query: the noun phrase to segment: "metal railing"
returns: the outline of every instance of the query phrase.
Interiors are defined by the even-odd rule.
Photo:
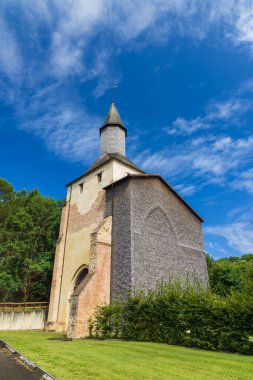
[[[48,309],[49,303],[47,302],[22,302],[18,303],[12,302],[3,302],[5,303],[0,303],[0,311],[17,311],[34,310]]]

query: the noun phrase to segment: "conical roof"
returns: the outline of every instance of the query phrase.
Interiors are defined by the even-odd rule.
[[[101,134],[101,130],[107,127],[108,126],[116,126],[122,128],[127,134],[127,131],[125,127],[124,126],[117,109],[114,102],[112,102],[105,120],[102,127],[100,128],[100,132]]]

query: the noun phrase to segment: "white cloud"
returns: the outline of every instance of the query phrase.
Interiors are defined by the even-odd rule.
[[[175,189],[179,192],[181,196],[186,196],[186,197],[191,195],[196,191],[196,187],[195,185],[179,184],[175,186]]]
[[[223,225],[207,227],[204,228],[204,233],[207,235],[214,235],[219,236],[225,238],[229,246],[244,254],[253,252],[253,228],[252,224],[243,222],[236,222],[227,225]]]
[[[249,160],[253,160],[253,153],[252,149],[253,143],[253,135],[247,138],[233,139],[229,136],[212,136],[200,139],[198,146],[196,146],[195,141],[182,143],[155,153],[153,153],[147,150],[136,156],[135,161],[145,170],[161,174],[168,177],[173,183],[177,183],[183,179],[186,180],[194,178],[198,180],[202,184],[215,183],[220,185],[234,188],[235,181],[240,177],[240,171]],[[250,191],[245,185],[244,190]]]
[[[188,1],[178,0],[126,0],[122,2],[115,0],[95,0],[91,1],[79,0],[74,1],[68,0],[36,0],[36,8],[33,1],[29,0],[17,2],[13,0],[1,2],[2,15],[11,9],[22,13],[22,19],[26,28],[35,40],[40,38],[38,31],[42,25],[46,28],[49,36],[47,47],[44,43],[46,58],[46,64],[50,63],[52,72],[57,78],[72,75],[84,75],[92,58],[94,46],[93,42],[95,37],[99,37],[100,45],[110,49],[112,44],[116,50],[139,48],[152,44],[165,43],[172,34],[186,36],[195,40],[200,40],[206,37],[211,29],[215,26],[219,27],[221,40],[225,41],[229,39],[238,44],[249,45],[251,50],[253,43],[253,7],[251,1],[243,0],[228,0],[212,1],[192,0]],[[11,40],[11,47],[18,45],[17,41],[18,37],[10,37],[11,27],[9,23],[8,29],[2,28]],[[17,64],[20,60],[15,58],[11,64]],[[4,48],[8,55],[8,43]],[[115,50],[110,53],[112,58]]]
[[[249,44],[251,47],[253,43],[253,5],[251,1],[240,1],[240,11],[238,14],[238,19],[236,20],[235,27],[237,32],[236,37],[237,42],[240,43],[244,43]]]
[[[44,113],[43,117],[38,117],[22,125],[22,130],[31,131],[44,140],[47,148],[59,156],[70,161],[88,162],[92,159],[96,158],[96,153],[98,153],[98,142],[99,144],[98,128],[101,124],[101,119],[94,115],[88,114],[87,112],[74,109],[69,104],[63,105],[56,107],[52,112]]]
[[[35,117],[36,99],[29,94],[36,94],[46,83],[51,83],[53,86],[60,81],[66,83],[75,75],[82,83],[92,80],[91,93],[96,97],[101,96],[111,85],[111,75],[121,78],[121,73],[114,72],[114,59],[122,53],[130,50],[140,50],[148,46],[167,42],[171,35],[183,36],[199,42],[217,27],[217,42],[225,43],[232,40],[235,44],[242,44],[252,48],[252,6],[250,1],[232,0],[209,1],[202,0],[128,0],[120,2],[116,0],[36,0],[36,7],[33,0],[3,0],[0,5],[2,18],[0,19],[0,71],[16,82],[12,89],[10,86],[2,86],[1,94],[5,101],[16,102],[19,119],[23,119],[22,127],[36,134],[45,140],[49,148],[58,154],[83,160],[87,148],[82,151],[83,140],[78,133],[78,121],[86,120],[83,132],[86,134],[86,142],[95,143],[92,136],[96,133],[92,126],[100,119],[96,115],[88,115],[84,107],[80,108],[65,99],[58,99],[59,92],[49,92],[49,99],[43,99],[39,117]],[[212,176],[220,180],[224,172],[239,165],[234,161],[226,163],[223,154],[219,158],[215,150],[231,149],[228,140],[216,141],[216,147],[209,143],[200,143],[200,151],[194,153],[193,144],[185,148],[185,156],[177,153],[168,162],[169,153],[166,151],[148,158],[144,157],[144,165],[156,168],[156,170],[174,174],[179,166],[179,172],[193,162],[190,172],[196,175]],[[171,134],[190,134],[201,129],[208,129],[220,122],[229,122],[248,110],[249,105],[238,92],[234,97],[224,102],[214,102],[207,107],[204,115],[190,120],[179,116],[172,125],[172,129],[167,132]],[[30,105],[28,112],[23,102]],[[74,139],[80,138],[82,142],[79,144]],[[249,82],[247,91],[253,89]],[[57,96],[57,103],[54,103],[54,97]]]
[[[198,117],[194,119],[190,120],[188,120],[180,116],[172,123],[172,127],[165,128],[168,135],[173,135],[173,136],[182,134],[185,135],[189,135],[201,129],[206,129],[211,127],[210,123],[206,121],[205,116],[204,118]]]
[[[21,129],[34,134],[41,138],[45,143],[49,150],[61,157],[70,161],[89,162],[96,157],[98,153],[99,135],[99,127],[102,122],[101,118],[96,115],[90,113],[86,110],[85,106],[81,107],[71,101],[71,96],[67,100],[61,96],[63,86],[59,83],[41,89],[29,99],[29,108],[24,104],[20,103],[20,111],[23,121],[20,125]]]
[[[213,146],[216,150],[220,150],[224,151],[223,150],[230,147],[232,143],[232,140],[230,136],[225,136],[227,137],[222,137],[219,139],[217,139],[213,145]]]
[[[251,1],[239,0],[226,0],[212,1],[192,0],[188,1],[178,0],[128,0],[121,2],[114,0],[95,0],[91,3],[87,1],[78,0],[74,2],[69,0],[62,1],[54,0],[53,4],[57,12],[58,21],[53,31],[52,54],[52,61],[53,67],[57,62],[59,66],[58,74],[66,75],[75,72],[79,73],[85,59],[89,53],[94,36],[99,35],[102,40],[106,37],[120,49],[131,49],[138,46],[142,48],[147,45],[167,42],[172,34],[187,36],[195,40],[200,40],[206,37],[213,26],[222,26],[221,40],[231,39],[235,44],[248,45],[251,51],[253,44],[253,9]]]
[[[252,194],[253,194],[253,170],[252,168],[247,170],[242,171],[238,174],[238,178],[232,182],[232,187],[237,190],[244,190]]]
[[[207,253],[211,254],[212,257],[216,259],[220,258],[220,256],[224,257],[229,256],[231,256],[231,254],[229,254],[229,251],[224,249],[222,246],[215,241],[211,240],[207,240],[211,237],[210,236],[207,238],[205,238],[205,249]],[[241,253],[240,251],[239,253]]]
[[[222,102],[218,101],[212,101],[206,108],[205,116],[187,120],[183,117],[179,116],[176,120],[172,122],[172,126],[168,127],[165,129],[168,135],[190,135],[200,130],[205,130],[213,128],[219,126],[222,122],[222,125],[226,125],[226,123],[230,123],[237,122],[240,116],[248,111],[252,105],[250,101],[242,97],[233,97],[230,99]],[[244,95],[243,94],[241,89],[240,96]]]
[[[0,71],[7,75],[11,80],[16,81],[20,79],[20,75],[22,67],[22,58],[20,52],[19,47],[16,41],[15,33],[5,22],[3,18],[0,18]]]

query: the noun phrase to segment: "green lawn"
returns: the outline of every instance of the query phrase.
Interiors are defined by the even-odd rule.
[[[253,379],[253,357],[191,349],[163,344],[113,341],[103,341],[87,340],[65,341],[54,339],[63,337],[62,334],[26,331],[22,332],[10,331],[0,331],[0,338],[7,342],[30,359],[52,374],[56,376],[58,380],[62,379],[81,380],[87,379],[104,380],[163,380],[174,379],[197,380],[201,379],[206,380],[211,379],[215,380],[232,379],[240,380]]]

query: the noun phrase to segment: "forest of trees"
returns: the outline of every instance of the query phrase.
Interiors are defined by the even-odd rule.
[[[0,179],[0,302],[48,301],[49,298],[55,247],[58,236],[61,211],[64,201],[57,201],[52,198],[43,196],[36,190],[29,191],[24,190],[17,192],[5,179]],[[253,254],[245,254],[240,257],[233,257],[216,260],[207,255],[210,286],[212,291],[220,295],[227,295],[234,291],[242,293],[252,293],[253,287]]]
[[[19,192],[14,190],[12,186],[4,179],[0,179],[0,302],[8,302],[47,301],[49,298],[55,247],[58,236],[62,202],[41,195],[36,189],[29,192],[25,190]]]

